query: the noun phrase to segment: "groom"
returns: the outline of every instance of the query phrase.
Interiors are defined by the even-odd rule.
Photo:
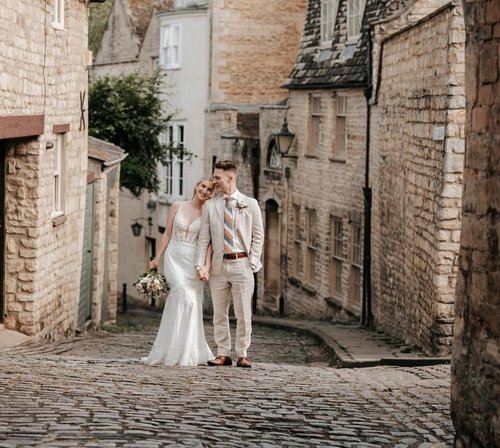
[[[209,280],[213,305],[214,338],[218,348],[218,356],[207,363],[211,366],[232,366],[231,351],[231,339],[228,314],[231,298],[237,322],[235,348],[238,367],[251,368],[251,362],[246,354],[251,342],[251,331],[252,297],[254,289],[254,273],[260,270],[262,266],[260,259],[262,250],[264,235],[261,211],[257,201],[242,194],[236,189],[237,165],[233,160],[226,160],[215,163],[213,177],[214,186],[220,194],[206,202],[204,206],[196,256],[196,267],[200,280],[206,279],[208,275],[204,268],[208,244],[212,243],[212,260]]]

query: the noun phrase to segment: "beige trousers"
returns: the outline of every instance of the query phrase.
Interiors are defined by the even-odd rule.
[[[252,297],[254,290],[254,277],[248,257],[232,260],[223,260],[219,274],[211,275],[209,280],[213,305],[214,338],[218,349],[218,356],[231,356],[231,338],[229,322],[229,309],[232,298],[235,316],[237,320],[235,347],[235,356],[240,357],[247,357],[247,351],[250,345],[252,328],[251,322],[252,312]]]

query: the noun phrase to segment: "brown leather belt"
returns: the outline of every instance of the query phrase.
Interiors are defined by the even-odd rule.
[[[225,253],[223,256],[224,259],[234,260],[236,259],[243,258],[247,257],[247,254],[245,252],[242,252],[238,253]]]

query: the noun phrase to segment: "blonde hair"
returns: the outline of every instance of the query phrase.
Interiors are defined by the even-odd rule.
[[[194,188],[193,195],[192,197],[194,198],[196,194],[196,190],[199,185],[204,182],[207,181],[213,182],[213,178],[210,176],[205,176],[203,177],[197,181]]]

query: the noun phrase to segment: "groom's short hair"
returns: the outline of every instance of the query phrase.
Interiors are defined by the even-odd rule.
[[[214,168],[223,170],[224,171],[233,171],[236,175],[238,170],[236,162],[232,160],[223,160],[221,161],[217,161],[214,166]]]

